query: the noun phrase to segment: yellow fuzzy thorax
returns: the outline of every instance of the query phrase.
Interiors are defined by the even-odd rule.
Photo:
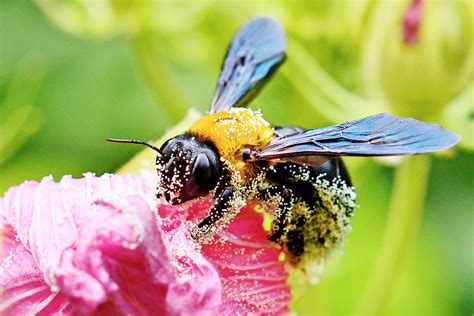
[[[219,152],[221,158],[230,163],[234,169],[240,173],[244,181],[248,180],[255,175],[256,170],[247,163],[242,160],[242,149],[249,148],[257,150],[262,148],[267,145],[274,136],[274,131],[268,122],[263,119],[260,113],[244,108],[233,108],[231,110],[204,116],[193,123],[187,132],[187,134],[196,138],[197,140],[205,142],[212,142]]]

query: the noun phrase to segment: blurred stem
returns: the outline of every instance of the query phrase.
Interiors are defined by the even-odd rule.
[[[469,149],[474,149],[474,121],[472,117],[474,114],[474,82],[471,82],[456,98],[446,105],[443,116],[444,120],[444,125],[461,135],[461,145]]]
[[[166,62],[165,56],[156,38],[156,33],[146,30],[140,32],[129,37],[129,41],[134,53],[136,62],[148,85],[155,100],[155,102],[163,107],[174,121],[180,120],[185,114],[189,103],[183,95],[173,75]]]
[[[40,85],[46,71],[45,67],[41,61],[34,55],[26,55],[20,62],[17,70],[6,91],[5,97],[0,107],[0,145],[0,165],[6,162],[34,133],[38,131],[42,124],[42,111],[33,105],[38,93]]]
[[[381,43],[385,42],[385,37],[389,34],[391,29],[397,29],[397,25],[400,21],[393,17],[398,16],[393,12],[399,12],[408,5],[406,1],[380,1],[375,4],[373,12],[367,22],[367,33],[363,47],[361,59],[361,73],[366,92],[371,98],[382,99],[386,98],[385,94],[381,85],[379,75],[383,68],[382,51],[384,47]]]
[[[386,231],[378,258],[363,297],[356,313],[358,315],[377,315],[381,313],[386,305],[391,291],[402,271],[406,257],[415,241],[420,224],[429,174],[430,159],[428,155],[406,157],[396,170],[389,216]]]
[[[293,58],[288,61],[288,67],[283,67],[285,75],[290,79],[296,89],[300,94],[317,112],[330,121],[337,122],[347,121],[349,119],[354,119],[385,111],[385,106],[380,102],[365,99],[357,94],[350,91],[341,85],[326,72],[309,53],[305,48],[296,41],[289,39],[289,54]]]

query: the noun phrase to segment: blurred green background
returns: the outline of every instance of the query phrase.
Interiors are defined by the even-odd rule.
[[[29,179],[38,179],[51,174],[58,180],[64,173],[79,177],[85,172],[113,172],[142,148],[108,144],[103,140],[108,137],[156,139],[183,118],[188,108],[193,107],[204,113],[209,106],[225,50],[234,31],[247,19],[257,14],[270,14],[283,23],[289,37],[288,60],[271,83],[251,106],[262,110],[265,118],[273,124],[318,127],[385,111],[435,122],[448,126],[462,135],[463,141],[455,150],[419,161],[423,168],[429,168],[428,181],[409,160],[402,162],[361,158],[347,160],[357,189],[359,206],[343,254],[334,258],[318,286],[295,285],[292,309],[301,314],[378,314],[467,315],[473,313],[473,165],[474,84],[473,79],[473,4],[469,1],[328,1],[226,2],[74,1],[3,1],[0,6],[0,192]],[[427,192],[424,208],[422,194],[410,202],[415,212],[397,214],[397,199],[390,201],[391,195],[425,188]],[[394,181],[394,172],[407,164],[415,168],[397,185]],[[403,29],[411,21],[415,24],[414,41],[404,40]],[[384,260],[391,260],[394,266],[386,271],[391,277],[384,277]]]

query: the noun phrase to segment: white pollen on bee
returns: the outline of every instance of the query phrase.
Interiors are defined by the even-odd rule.
[[[300,228],[305,236],[304,253],[297,264],[301,269],[300,277],[312,283],[317,283],[327,261],[331,260],[334,254],[341,252],[347,234],[351,231],[350,218],[356,205],[355,201],[356,195],[353,187],[347,185],[343,180],[339,178],[329,181],[322,174],[311,182],[318,193],[321,201],[314,210],[306,205],[296,205],[292,207],[292,216],[306,216],[306,224]]]

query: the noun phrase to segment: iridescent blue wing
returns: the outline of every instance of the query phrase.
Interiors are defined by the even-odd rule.
[[[255,153],[256,160],[264,160],[283,159],[287,157],[314,156],[385,156],[418,154],[431,152],[446,149],[455,145],[461,139],[457,134],[438,125],[428,123],[409,118],[401,118],[387,114],[381,114],[329,127],[311,130],[276,138],[266,147]]]
[[[209,111],[210,114],[227,110],[235,106],[244,106],[250,102],[258,93],[285,58],[286,40],[284,32],[281,26],[275,21],[268,17],[258,17],[249,21],[237,31],[228,49],[221,71],[211,107]]]

